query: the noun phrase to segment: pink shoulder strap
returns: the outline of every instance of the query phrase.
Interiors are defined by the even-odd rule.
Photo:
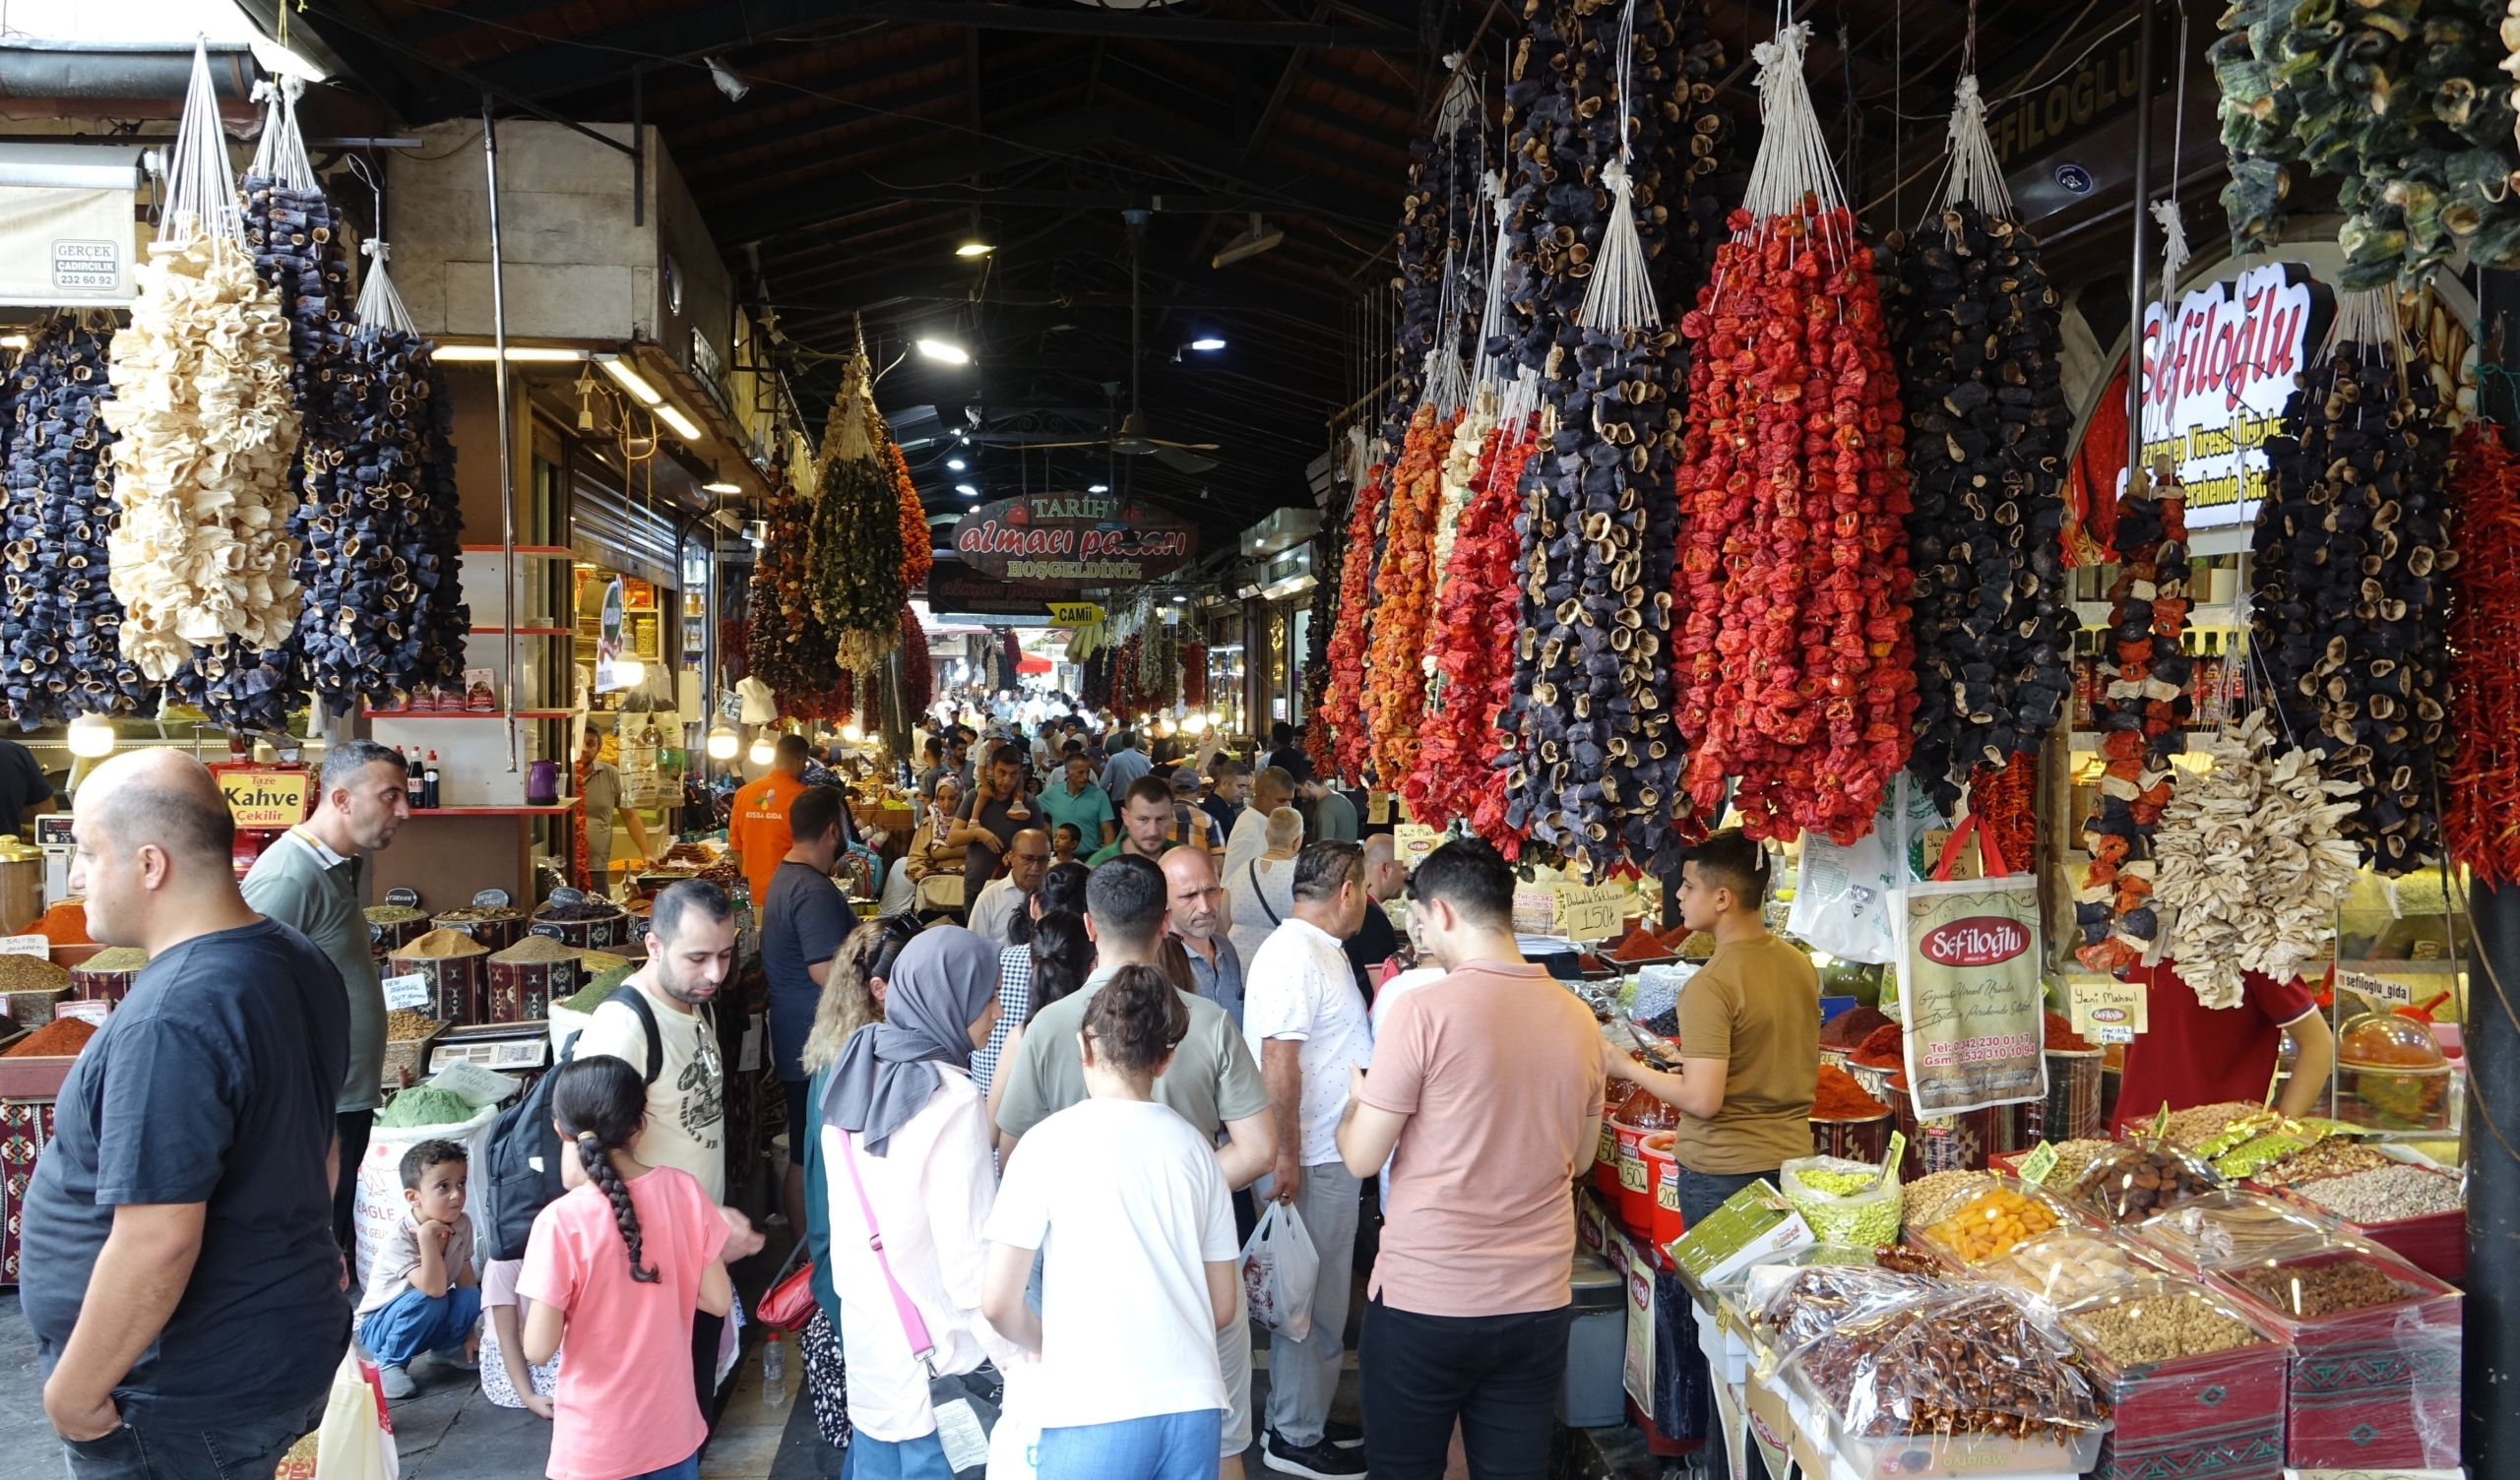
[[[914,1303],[901,1285],[891,1268],[878,1222],[863,1185],[850,1133],[844,1130],[841,1141],[850,1180],[869,1231],[868,1243],[885,1280],[914,1359],[926,1364],[934,1349],[934,1344]]]

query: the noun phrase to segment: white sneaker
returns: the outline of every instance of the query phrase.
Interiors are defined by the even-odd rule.
[[[386,1398],[393,1401],[401,1401],[410,1397],[418,1390],[415,1383],[403,1365],[388,1365],[380,1367],[380,1380],[382,1390]]]

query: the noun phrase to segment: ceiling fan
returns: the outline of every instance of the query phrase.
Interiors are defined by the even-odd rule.
[[[1144,213],[1130,212],[1128,225],[1131,282],[1131,410],[1120,419],[1115,429],[1105,438],[1066,443],[1033,443],[1034,448],[1107,447],[1117,454],[1131,457],[1150,456],[1175,472],[1195,475],[1218,466],[1217,460],[1198,455],[1219,450],[1219,444],[1182,442],[1154,436],[1140,401],[1138,380],[1141,357],[1139,308],[1139,249],[1144,226]]]

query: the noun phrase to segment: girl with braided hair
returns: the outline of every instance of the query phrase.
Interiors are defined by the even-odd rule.
[[[696,1179],[673,1167],[650,1166],[636,1157],[648,1094],[641,1075],[623,1060],[603,1055],[562,1064],[553,1071],[553,1127],[574,1153],[560,1166],[567,1191],[536,1215],[517,1289],[531,1303],[521,1346],[528,1363],[545,1364],[568,1335],[572,1357],[559,1376],[547,1471],[552,1480],[697,1480],[697,1453],[707,1436],[688,1365],[695,1310],[722,1316],[731,1307],[731,1285],[721,1254],[729,1236],[726,1220]]]

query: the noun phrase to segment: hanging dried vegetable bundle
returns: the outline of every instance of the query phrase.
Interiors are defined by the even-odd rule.
[[[2442,781],[2442,832],[2452,857],[2482,882],[2502,887],[2520,879],[2520,465],[2506,445],[2503,427],[2473,419],[2457,433],[2450,489],[2462,546],[2457,579],[2458,598],[2449,626],[2452,730],[2459,738],[2454,758]]]
[[[2287,159],[2339,178],[2338,205],[2348,216],[2337,237],[2347,256],[2342,285],[2356,289],[2412,279],[2462,251],[2478,266],[2520,267],[2520,201],[2512,197],[2515,120],[2509,84],[2496,70],[2513,48],[2495,31],[2503,16],[2486,0],[2399,0],[2377,5],[2310,0],[2238,0],[2221,21],[2228,32],[2208,51],[2222,92],[2221,116],[2234,178],[2223,194],[2237,253],[2271,248],[2282,228]]]
[[[933,565],[933,542],[922,505],[904,456],[887,423],[880,423],[881,434],[892,474],[904,557],[903,584],[905,592],[916,589],[926,581]]]
[[[774,691],[782,713],[809,718],[827,701],[841,677],[831,639],[815,613],[808,588],[811,508],[775,469],[767,510],[765,541],[754,566],[749,596],[748,662],[750,673]]]
[[[232,205],[211,217],[211,229],[161,236],[138,271],[139,290],[129,326],[114,337],[113,396],[102,414],[124,440],[115,457],[116,496],[124,515],[108,538],[111,587],[125,608],[120,647],[146,677],[163,680],[192,657],[192,648],[237,635],[249,651],[276,648],[286,640],[298,616],[297,549],[287,527],[295,501],[289,470],[301,424],[289,391],[289,321],[234,233]],[[208,81],[197,54],[195,95],[187,104],[185,128],[192,129],[197,104],[207,110]],[[222,154],[217,161],[222,198],[232,195]],[[217,129],[215,109],[198,127]]]
[[[2337,825],[2355,811],[2355,781],[2322,779],[2317,756],[2296,748],[2275,756],[2277,738],[2261,709],[2207,741],[2210,770],[2180,775],[2153,841],[2159,869],[2152,895],[2171,920],[2166,950],[2207,1008],[2236,1008],[2244,999],[2243,971],[2256,971],[2285,982],[2327,952],[2338,907],[2353,888],[2358,866],[2358,846],[2340,835]],[[2085,893],[2109,886],[2097,861]]]
[[[1674,403],[1687,372],[1677,336],[1660,326],[1661,305],[1699,289],[1720,214],[1708,178],[1720,167],[1730,119],[1709,105],[1722,49],[1706,38],[1695,7],[1641,0],[1616,8],[1564,1],[1535,9],[1506,93],[1517,114],[1503,234],[1502,312],[1484,347],[1541,377],[1544,435],[1523,470],[1522,587],[1514,664],[1505,826],[1526,830],[1591,875],[1622,867],[1669,873],[1693,823],[1683,789],[1670,694],[1670,582],[1679,510],[1670,475],[1680,428]]]
[[[2184,749],[2183,727],[2193,709],[2186,692],[2193,665],[2180,649],[2189,603],[2183,502],[2166,455],[2157,458],[2153,478],[2126,488],[2115,507],[2118,576],[2110,587],[2111,617],[2101,664],[2107,701],[2097,708],[2103,765],[2100,805],[2084,823],[2085,844],[2094,864],[2077,902],[2078,961],[2093,971],[2113,971],[2137,963],[2160,935],[2159,915],[2151,899],[2156,881],[2155,832],[2174,793],[2171,757]]]
[[[1886,301],[1906,395],[1913,503],[1908,522],[1918,699],[1910,771],[1948,815],[1974,770],[2004,767],[2015,753],[2036,753],[2064,712],[2076,617],[2067,595],[2057,538],[2065,518],[2059,480],[2073,416],[2061,384],[2058,297],[2040,267],[2038,243],[2018,223],[1986,132],[1976,77],[1963,76],[1951,126],[1952,173],[1940,207],[1911,237],[1888,239],[1897,259],[1896,291]]]
[[[1183,642],[1177,648],[1177,670],[1179,674],[1179,701],[1187,709],[1203,709],[1208,701],[1207,653],[1205,645],[1197,642]]]
[[[2034,752],[2016,752],[2000,767],[1980,766],[1972,775],[1967,793],[1969,813],[1979,818],[2004,859],[2006,873],[2023,873],[2035,870],[2036,828],[2032,802],[2037,784],[2038,758]]]
[[[1678,483],[1686,525],[1675,588],[1685,615],[1675,675],[1680,729],[1691,745],[1686,783],[1699,808],[1721,805],[1728,775],[1739,778],[1732,799],[1752,837],[1789,837],[1805,828],[1848,842],[1869,831],[1883,787],[1908,760],[1916,688],[1905,519],[1910,506],[1897,377],[1890,363],[1872,260],[1840,197],[1800,71],[1808,26],[1791,26],[1758,50],[1765,135],[1745,210],[1733,213],[1734,236],[1683,329],[1697,350]]]
[[[927,637],[911,606],[906,602],[901,611],[901,662],[903,701],[906,709],[914,714],[924,711],[934,700],[934,678]]]
[[[1112,709],[1112,677],[1116,649],[1105,648],[1088,653],[1083,660],[1078,699],[1085,709],[1096,710]]]
[[[64,723],[81,713],[131,713],[155,706],[156,689],[119,650],[122,608],[108,588],[106,535],[117,509],[112,494],[113,434],[100,412],[110,392],[105,336],[78,318],[61,315],[36,328],[6,381],[10,414],[5,448],[8,514],[5,577],[0,577],[0,683],[10,714],[24,730]]]
[[[862,351],[850,362],[830,415],[817,464],[818,493],[813,507],[807,571],[813,608],[831,639],[841,666],[856,672],[870,667],[899,643],[898,611],[906,596],[902,514],[892,465],[880,449],[885,437],[872,398],[870,367]]]
[[[1369,746],[1362,709],[1367,644],[1366,620],[1374,572],[1372,553],[1390,479],[1385,468],[1377,463],[1353,502],[1340,572],[1337,620],[1327,652],[1328,680],[1316,715],[1329,743],[1312,753],[1328,758],[1329,769],[1341,777],[1362,778]]]
[[[2260,506],[2254,543],[2253,656],[2286,736],[2312,753],[2328,774],[2356,781],[2358,803],[2342,827],[2380,873],[2399,876],[2421,866],[2439,846],[2439,774],[2450,759],[2447,574],[2459,561],[2444,535],[2441,480],[2451,445],[2432,379],[2400,339],[2393,295],[2383,289],[2347,295],[2340,304],[2329,356],[2311,369],[2289,403],[2282,436],[2268,438],[2269,489]]]
[[[1390,788],[1409,772],[1425,693],[1419,658],[1434,583],[1430,548],[1433,523],[1440,502],[1443,462],[1459,420],[1459,411],[1444,418],[1430,402],[1414,413],[1396,471],[1385,529],[1384,554],[1374,579],[1361,710],[1370,741],[1369,758],[1375,783]]]

